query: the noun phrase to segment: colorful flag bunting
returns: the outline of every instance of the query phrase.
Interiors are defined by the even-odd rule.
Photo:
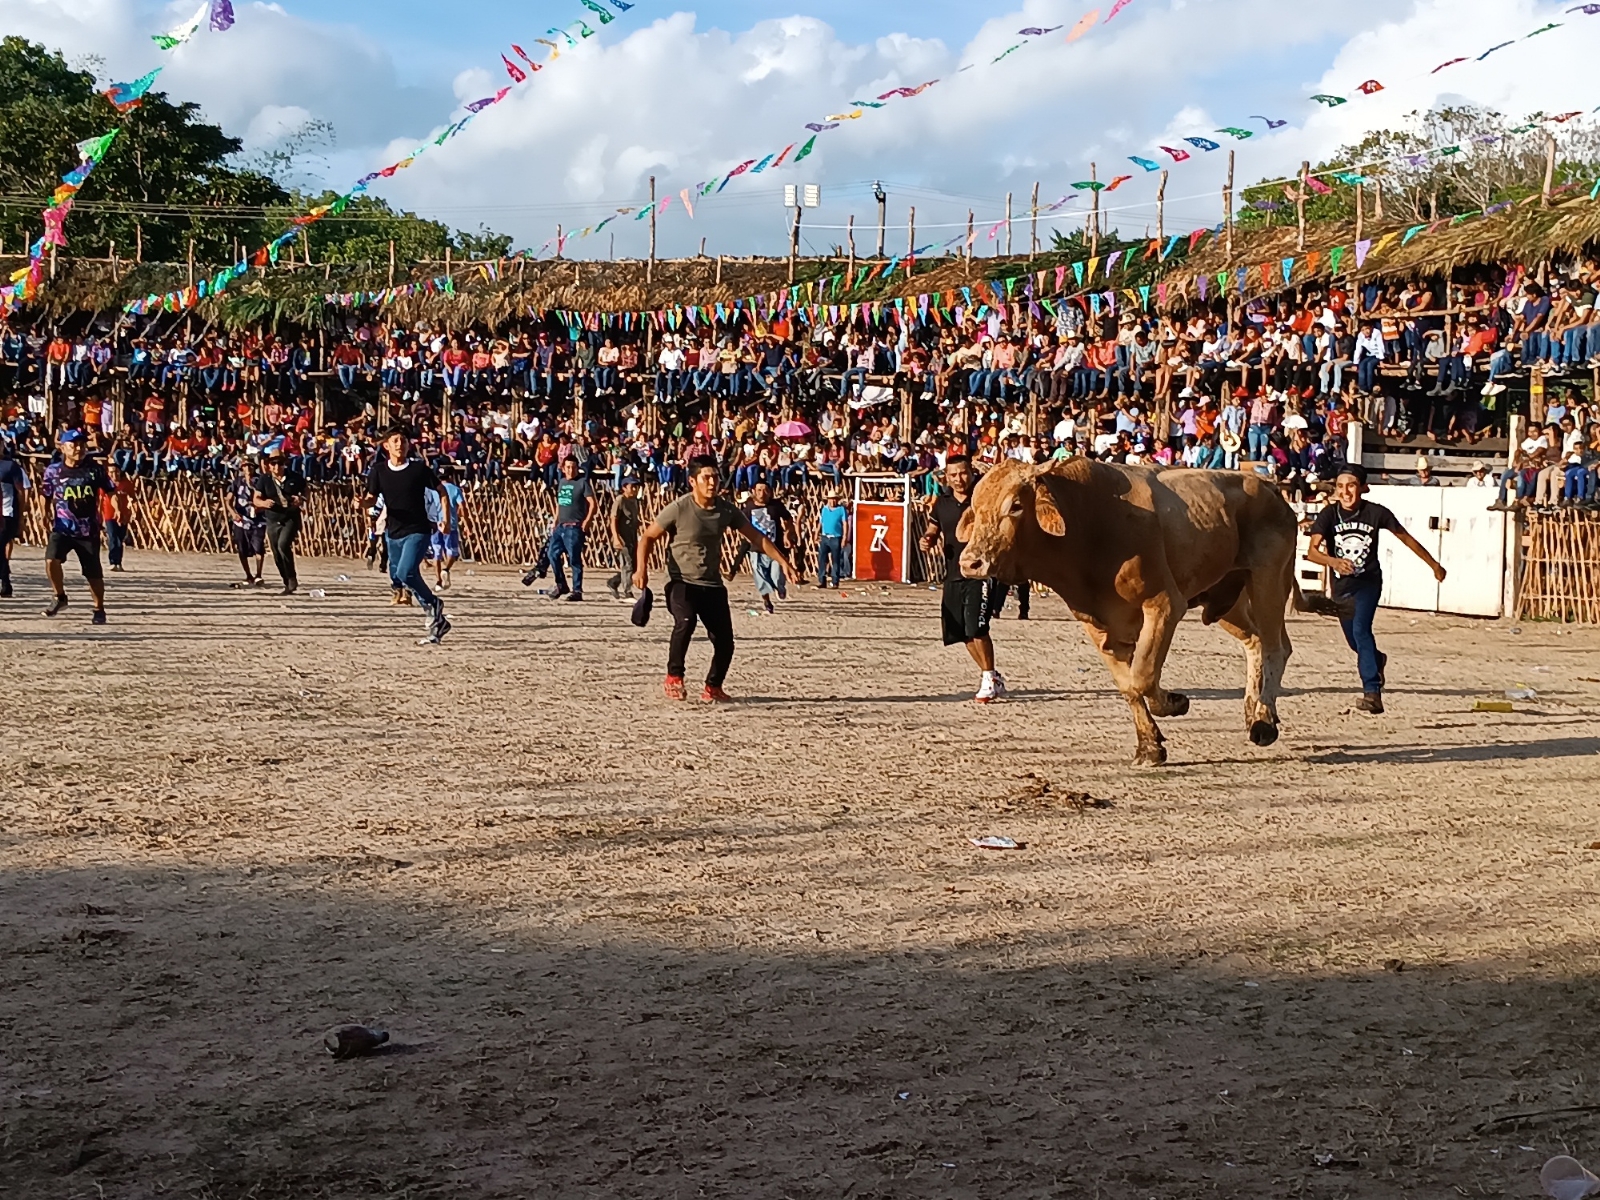
[[[1331,108],[1348,103],[1347,98],[1328,94],[1316,94],[1310,97],[1311,101],[1322,103]]]
[[[1221,146],[1216,142],[1205,138],[1197,137],[1189,137],[1182,139],[1186,142],[1208,152],[1217,150]]]
[[[1129,156],[1130,160],[1147,172],[1153,172],[1161,169],[1160,164],[1155,161],[1137,156]]]
[[[1224,127],[1217,130],[1217,132],[1227,134],[1238,140],[1244,140],[1253,137],[1253,132],[1235,127]]]
[[[1096,8],[1089,11],[1076,23],[1065,39],[1069,43],[1074,42],[1083,36],[1099,22],[1100,10]]]
[[[1189,152],[1181,149],[1166,146],[1162,144],[1159,148],[1173,158],[1174,162],[1182,162],[1188,160],[1191,156]]]
[[[1258,115],[1252,115],[1251,119],[1259,119],[1265,122],[1269,130],[1281,128],[1287,124],[1287,120],[1280,120]]]

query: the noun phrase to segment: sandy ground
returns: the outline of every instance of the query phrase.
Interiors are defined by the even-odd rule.
[[[1596,1114],[1547,1112],[1594,1102],[1600,803],[1595,790],[1600,633],[1383,613],[1380,638],[1393,658],[1388,716],[1353,713],[1353,666],[1334,625],[1297,618],[1283,741],[1258,751],[1243,736],[1242,660],[1224,634],[1185,623],[1167,679],[1196,698],[1191,716],[1165,722],[1173,765],[1135,771],[1128,713],[1058,600],[1041,598],[1028,625],[1005,619],[996,639],[1017,698],[984,711],[965,701],[977,680],[962,652],[937,645],[935,598],[924,589],[797,595],[776,618],[752,616],[748,580],[738,580],[737,707],[672,706],[658,694],[666,624],[637,632],[613,602],[542,602],[504,572],[458,570],[447,646],[420,649],[416,612],[389,609],[382,581],[347,563],[307,562],[302,581],[326,599],[232,592],[230,562],[130,554],[130,573],[112,578],[110,626],[91,629],[86,602],[47,622],[38,551],[20,551],[18,597],[0,608],[0,675],[8,735],[0,781],[0,1195],[22,1197],[1191,1197],[1535,1196],[1541,1159],[1564,1150],[1600,1159]],[[325,1027],[354,1019],[392,1030],[388,1053],[336,1064],[319,1047]],[[1542,694],[1513,715],[1473,715],[1472,701],[1524,682]],[[967,841],[1008,834],[1027,848],[994,854]]]

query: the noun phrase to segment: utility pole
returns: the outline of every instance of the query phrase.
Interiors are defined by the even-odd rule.
[[[794,210],[791,231],[791,241],[788,268],[788,283],[792,285],[795,281],[796,267],[796,261],[798,253],[801,222],[803,209],[797,198]]]
[[[913,205],[909,210],[908,227],[908,245],[907,256],[908,262],[915,257],[915,243],[916,237],[915,230],[916,210]]]
[[[964,249],[964,256],[969,263],[972,257],[975,231],[974,226],[975,212],[969,208],[967,224],[967,237]]]
[[[853,280],[856,260],[856,248],[854,234],[854,216],[852,213],[848,219],[847,229],[848,251],[849,256],[847,278]]]
[[[1012,206],[1013,194],[1009,191],[1006,195],[1005,219],[1006,229],[1005,252],[1007,257],[1011,256],[1013,251],[1012,240]]]
[[[1092,200],[1090,222],[1091,256],[1097,256],[1100,231],[1099,211],[1100,207],[1099,188],[1091,189]],[[1097,164],[1091,162],[1091,182],[1097,182]]]
[[[651,208],[650,216],[649,245],[649,256],[647,264],[646,282],[650,283],[653,279],[653,270],[656,259],[657,240],[656,201],[656,177],[652,175],[649,179],[649,192]]]
[[[1226,181],[1223,191],[1225,238],[1225,248],[1227,259],[1231,264],[1233,253],[1233,204],[1232,200],[1235,162],[1235,152],[1230,148]]]
[[[876,257],[883,258],[885,251],[886,213],[886,204],[887,196],[880,182],[874,182],[874,196],[878,203],[879,218],[878,225],[878,235]]]
[[[1164,226],[1164,212],[1165,192],[1168,179],[1168,171],[1164,168],[1160,173],[1158,186],[1157,205],[1157,237],[1164,242],[1165,237]]]
[[[1037,180],[1033,185],[1030,211],[1031,218],[1030,252],[1029,257],[1030,263],[1037,255],[1040,248],[1038,235],[1039,191],[1039,184]]]
[[[1306,245],[1306,221],[1305,210],[1308,188],[1310,162],[1303,160],[1296,203],[1298,231],[1297,236],[1297,250],[1304,252]]]

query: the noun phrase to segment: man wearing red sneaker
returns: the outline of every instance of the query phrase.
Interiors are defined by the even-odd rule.
[[[685,676],[687,651],[698,624],[703,623],[713,646],[713,658],[702,699],[710,703],[730,700],[722,688],[736,646],[728,597],[720,567],[725,534],[732,530],[744,536],[753,549],[778,562],[790,577],[798,577],[786,553],[755,528],[735,504],[720,493],[718,462],[712,457],[695,457],[688,464],[690,492],[662,510],[638,541],[634,585],[640,592],[649,586],[649,557],[656,542],[667,540],[668,581],[664,600],[674,622],[670,643],[665,692],[669,699],[686,699]]]

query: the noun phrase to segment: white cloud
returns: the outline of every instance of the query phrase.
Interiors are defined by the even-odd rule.
[[[1088,0],[1026,0],[988,19],[964,47],[894,31],[867,43],[848,43],[818,19],[788,15],[732,31],[703,27],[686,11],[645,22],[644,6],[572,50],[444,145],[382,185],[394,202],[470,228],[484,222],[531,246],[641,200],[654,173],[662,197],[809,135],[802,126],[897,86],[944,80],[915,100],[894,102],[819,138],[815,155],[797,170],[737,179],[687,220],[676,200],[661,224],[661,253],[690,252],[708,235],[713,252],[778,251],[787,244],[787,216],[778,199],[784,181],[822,182],[826,206],[806,214],[807,244],[820,248],[844,236],[827,228],[855,212],[861,231],[876,222],[870,183],[882,178],[891,194],[891,223],[904,226],[908,205],[916,203],[920,242],[942,240],[964,225],[969,204],[985,225],[998,218],[1007,190],[1021,213],[1036,179],[1048,204],[1097,163],[1100,180],[1131,171],[1135,178],[1105,201],[1110,221],[1131,232],[1154,220],[1154,180],[1128,162],[1130,153],[1166,161],[1155,146],[1189,136],[1211,137],[1237,153],[1237,184],[1287,172],[1437,100],[1467,100],[1520,112],[1593,107],[1584,87],[1600,21],[1538,0],[1346,0],[1336,5],[1229,0],[1140,0],[1071,46],[1059,31],[991,65],[1024,26],[1073,25]],[[176,54],[161,86],[254,144],[309,118],[331,121],[339,134],[328,183],[338,186],[409,152],[452,117],[452,103],[489,94],[506,81],[488,44],[479,66],[427,87],[402,82],[381,42],[359,29],[304,21],[265,3],[239,4],[239,25],[228,35],[203,34]],[[155,60],[147,34],[187,14],[189,0],[163,8],[133,0],[0,0],[0,26],[80,55],[101,54],[119,79],[141,75]],[[1169,166],[1168,228],[1185,229],[1218,220],[1226,153],[1194,151],[1190,162]],[[1438,62],[1526,34],[1551,19],[1563,28],[1432,76]],[[1317,90],[1347,95],[1368,77],[1383,80],[1386,90],[1328,111],[1307,101]],[[642,253],[645,223],[616,222],[618,253]],[[610,241],[569,244],[568,253],[605,254]],[[1223,124],[1256,130],[1247,142],[1214,133]],[[1254,112],[1290,121],[1270,136]]]

